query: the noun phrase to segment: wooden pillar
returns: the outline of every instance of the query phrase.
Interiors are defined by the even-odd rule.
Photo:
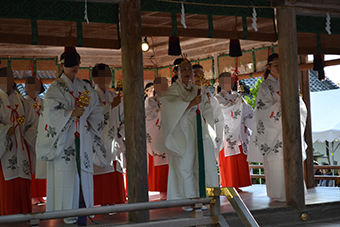
[[[307,146],[306,153],[307,157],[305,161],[304,162],[304,177],[307,188],[314,188],[315,186],[314,173],[313,152],[312,128],[311,123],[311,117],[310,96],[310,86],[309,71],[307,70],[303,70],[305,71],[301,71],[301,81],[300,79],[301,90],[302,96],[307,108],[307,116],[305,132],[304,137],[308,147]],[[302,56],[302,62],[300,63],[306,63],[307,56],[305,55],[306,56]]]
[[[281,102],[282,110],[283,149],[284,153],[285,184],[286,186],[286,201],[287,205],[295,206],[299,211],[305,208],[304,192],[302,159],[301,142],[299,138],[301,138],[300,123],[299,98],[299,77],[298,64],[297,41],[296,21],[295,10],[291,8],[278,8],[277,12],[278,30],[279,55],[280,75]]]
[[[122,69],[123,77],[124,105],[126,148],[127,172],[128,203],[148,202],[148,187],[147,166],[146,137],[145,120],[144,93],[143,88],[144,84],[143,71],[143,62],[141,46],[141,5],[140,0],[126,0],[120,3],[121,42]],[[149,210],[143,211],[129,212],[129,222],[145,222],[149,221]]]

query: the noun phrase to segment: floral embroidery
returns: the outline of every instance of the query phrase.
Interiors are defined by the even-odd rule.
[[[264,134],[265,129],[264,124],[262,120],[259,120],[257,127],[257,133],[261,135],[262,134]]]
[[[221,140],[220,138],[216,137],[215,140],[216,144],[219,144]]]
[[[214,119],[214,124],[217,124],[219,121],[219,119],[217,118]]]
[[[258,140],[257,136],[255,136],[255,140],[253,141],[256,147],[258,147]]]
[[[270,149],[270,147],[265,143],[266,144],[261,144],[260,150],[263,155],[265,155]]]
[[[109,140],[113,140],[114,138],[114,134],[115,128],[113,125],[112,128],[108,130],[108,134]]]
[[[273,149],[273,150],[275,154],[279,153],[279,148],[280,148],[284,147],[282,146],[282,142],[281,142],[278,140],[275,145]]]
[[[23,160],[22,164],[23,170],[23,171],[25,174],[26,175],[30,175],[30,166],[28,161],[27,160]]]
[[[279,111],[275,114],[277,115],[273,115],[274,121],[277,122],[280,120],[281,115],[281,111]]]
[[[265,104],[260,98],[259,101],[257,103],[257,110],[261,110],[265,105]]]
[[[101,121],[98,125],[98,126],[97,130],[100,131],[102,131],[104,129],[105,125],[104,121]]]
[[[89,169],[90,167],[90,162],[89,157],[86,151],[84,154],[84,159],[83,163],[86,169]]]
[[[101,138],[99,136],[95,135],[94,138],[94,142],[93,140],[94,145],[95,145],[100,148],[100,150],[102,153],[104,158],[108,157],[107,156],[107,153],[105,148],[103,144],[101,142]]]
[[[52,146],[54,150],[56,150],[58,146],[58,140],[56,140],[53,144],[53,146]]]
[[[65,159],[66,164],[68,164],[69,161],[71,161],[71,156],[75,156],[75,149],[71,148],[73,147],[71,146],[66,149],[64,149],[64,153],[65,155],[61,157],[61,159]]]
[[[7,167],[7,169],[11,169],[14,173],[14,170],[18,169],[17,168],[17,156],[13,155],[11,159],[8,160],[8,161],[10,165],[10,166]]]
[[[235,119],[239,118],[237,117],[241,115],[241,110],[239,109],[235,111],[233,117],[233,119],[237,120]]]
[[[237,141],[233,141],[228,138],[227,140],[228,144],[228,148],[232,150],[234,150],[236,145]]]
[[[268,88],[272,96],[274,94],[274,90],[271,84],[270,86],[269,84]]]
[[[49,138],[51,135],[51,139],[52,138],[57,134],[55,130],[57,129],[54,127],[48,126],[47,128],[45,127],[47,134],[46,136]]]
[[[1,108],[3,103],[2,99],[0,99],[0,108]]]
[[[108,125],[108,122],[110,117],[110,113],[108,112],[104,114],[104,125]]]

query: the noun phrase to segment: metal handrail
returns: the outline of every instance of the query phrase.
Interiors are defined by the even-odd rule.
[[[113,213],[129,212],[134,211],[146,210],[166,208],[185,206],[191,206],[197,204],[206,204],[210,203],[211,199],[209,198],[198,198],[196,199],[190,199],[172,200],[151,202],[135,203],[118,205],[101,207],[84,208],[78,209],[67,210],[53,211],[41,213],[24,214],[20,214],[0,216],[0,224],[16,223],[21,222],[28,222],[32,220],[37,220],[58,219],[70,217],[74,217],[94,215]]]

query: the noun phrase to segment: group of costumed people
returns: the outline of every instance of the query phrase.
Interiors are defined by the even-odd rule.
[[[37,95],[43,91],[41,82],[34,77],[27,82],[26,89],[34,88],[35,93],[28,90],[25,100],[16,90],[12,71],[6,68],[0,69],[0,162],[0,215],[5,215],[31,212],[31,197],[39,201],[47,194],[46,211],[73,209],[98,205],[111,205],[126,202],[126,193],[123,173],[125,144],[124,113],[122,95],[122,86],[116,86],[116,93],[108,89],[112,80],[112,73],[108,65],[98,64],[93,68],[92,75],[94,86],[76,77],[80,63],[80,57],[74,48],[68,48],[61,56],[60,62],[63,70],[56,80],[51,84],[42,101]],[[168,79],[157,76],[153,83],[147,84],[145,104],[149,191],[159,191],[161,199],[181,199],[202,197],[206,187],[234,187],[241,193],[241,187],[251,186],[250,170],[248,162],[260,162],[264,164],[268,197],[277,201],[285,201],[280,92],[280,78],[277,53],[268,57],[265,79],[261,85],[257,97],[255,110],[245,102],[241,94],[237,92],[237,78],[226,71],[218,77],[218,89],[212,93],[204,82],[204,71],[202,65],[192,65],[186,57],[176,59],[172,84],[168,88]],[[300,99],[301,131],[303,135],[307,111],[302,99]],[[64,218],[65,224],[84,222],[84,217]],[[191,211],[192,207],[183,207],[183,211]],[[203,205],[202,210],[208,209]],[[220,181],[218,176],[219,167]]]

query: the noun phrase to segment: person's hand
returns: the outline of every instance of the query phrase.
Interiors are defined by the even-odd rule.
[[[73,111],[71,115],[71,116],[75,116],[78,117],[82,116],[85,110],[83,107],[79,107],[79,106],[74,110]]]
[[[201,95],[197,95],[190,103],[188,108],[190,108],[201,103],[202,99],[202,96]]]
[[[111,108],[113,108],[119,105],[121,101],[121,95],[120,97],[119,95],[115,97],[111,103]]]
[[[14,127],[10,127],[7,132],[8,137],[9,136],[12,136],[13,135],[15,131]]]

